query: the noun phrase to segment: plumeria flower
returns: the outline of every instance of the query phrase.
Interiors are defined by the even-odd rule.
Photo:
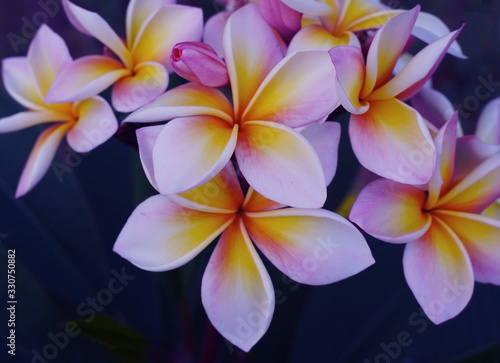
[[[500,145],[500,98],[496,98],[485,105],[478,119],[475,133],[478,138],[489,144],[496,145]],[[500,199],[499,199],[483,212],[486,215],[496,218],[500,220]]]
[[[130,0],[126,16],[126,42],[121,39],[101,16],[73,4],[67,0],[63,0],[64,8],[69,19],[76,29],[99,40],[115,55],[93,55],[80,58],[60,72],[46,98],[46,102],[63,102],[80,100],[97,94],[114,84],[111,97],[113,107],[119,112],[130,112],[151,101],[167,89],[169,78],[168,73],[172,71],[170,60],[171,50],[176,43],[184,41],[196,41],[201,39],[203,28],[203,17],[201,9],[189,6],[175,5],[175,0]]]
[[[350,112],[349,133],[353,150],[360,163],[369,170],[383,177],[407,184],[426,184],[432,176],[435,163],[435,151],[431,136],[424,121],[419,113],[403,102],[417,93],[431,76],[447,50],[458,35],[461,29],[455,31],[437,40],[424,48],[416,55],[391,79],[391,73],[407,42],[418,15],[418,6],[391,19],[377,31],[367,54],[366,64],[361,50],[353,46],[337,46],[329,51],[337,72],[337,87],[339,100],[346,110]]]
[[[322,49],[326,50],[339,45],[351,45],[360,47],[360,43],[357,37],[356,32],[379,28],[395,16],[402,14],[405,10],[391,8],[377,0],[281,0],[291,8],[303,14],[302,23],[303,27],[296,35],[290,44],[290,51],[295,51],[303,49]],[[450,32],[446,25],[437,17],[421,11],[412,30],[412,34],[425,42],[430,43]],[[465,58],[458,43],[454,42],[447,51],[460,58]]]
[[[434,175],[425,189],[382,179],[373,182],[362,190],[351,211],[350,219],[368,233],[381,240],[392,243],[406,243],[403,259],[404,273],[409,286],[426,314],[434,323],[438,324],[452,318],[461,312],[471,298],[475,281],[500,285],[500,221],[480,214],[500,196],[500,148],[482,142],[474,136],[463,137],[457,141],[457,113],[453,118],[440,130],[435,139],[438,156]]]
[[[55,33],[46,25],[42,25],[37,32],[30,45],[26,57],[13,57],[4,59],[2,63],[2,73],[4,85],[8,93],[20,104],[29,110],[0,119],[0,132],[5,133],[19,130],[32,126],[47,123],[54,123],[47,127],[39,136],[24,168],[17,187],[16,197],[20,197],[30,191],[40,180],[48,169],[61,141],[65,136],[70,147],[77,152],[88,152],[110,138],[116,131],[119,126],[111,108],[105,100],[98,96],[71,103],[48,104],[44,102],[44,98],[53,80],[60,71],[73,61],[63,39]]]
[[[231,343],[247,351],[261,338],[268,328],[274,311],[275,295],[271,280],[257,251],[255,246],[283,273],[302,284],[323,285],[338,281],[358,273],[375,262],[361,233],[345,219],[334,213],[323,209],[309,209],[287,208],[283,205],[267,199],[250,187],[245,197],[242,191],[232,163],[228,163],[220,173],[208,182],[192,190],[176,195],[155,195],[140,204],[131,215],[118,237],[113,250],[140,268],[151,271],[164,271],[176,268],[189,262],[220,235],[219,240],[212,254],[203,276],[201,290],[202,303],[213,326]],[[162,126],[139,128],[140,153],[145,171],[154,186],[161,183],[162,173],[157,173],[151,155],[156,139],[162,132]],[[314,127],[307,131],[307,137],[320,141],[315,145],[322,149],[326,141],[330,139],[329,149],[338,147],[339,124],[328,122]],[[323,165],[328,168],[327,175],[335,172],[336,160],[327,153]]]
[[[304,51],[283,57],[280,45],[269,25],[263,20],[255,4],[249,4],[233,13],[226,26],[224,37],[224,53],[232,91],[233,105],[219,90],[192,83],[175,88],[130,115],[124,122],[154,122],[173,119],[165,125],[154,146],[153,159],[157,173],[162,175],[158,184],[161,194],[178,194],[205,183],[223,169],[234,153],[243,176],[257,192],[280,203],[296,207],[317,208],[322,206],[326,198],[326,180],[317,154],[308,141],[295,129],[324,120],[337,107],[338,101],[335,88],[331,86],[335,79],[335,70],[326,51]]]

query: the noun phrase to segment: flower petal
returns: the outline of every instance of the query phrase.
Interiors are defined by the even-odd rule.
[[[256,212],[272,210],[279,209],[287,206],[274,201],[263,196],[259,193],[255,191],[252,187],[249,187],[243,205],[244,210],[248,212]]]
[[[429,87],[423,87],[416,95],[411,98],[410,102],[411,106],[419,112],[426,121],[430,122],[433,126],[439,130],[453,115],[455,113],[455,109],[449,99],[442,93]],[[457,126],[460,131],[457,132],[461,135],[464,135],[459,124]]]
[[[437,68],[442,59],[453,42],[457,37],[463,27],[440,38],[427,46],[415,55],[397,75],[381,87],[370,94],[369,100],[384,99],[391,97],[396,97],[401,100],[405,100],[417,93],[430,78]]]
[[[482,140],[487,143],[499,145],[500,143],[500,98],[496,98],[485,105],[477,121],[476,130],[475,134]]]
[[[145,62],[138,65],[134,68],[134,75],[123,77],[115,83],[112,90],[111,99],[112,105],[116,111],[126,113],[131,112],[148,103],[154,100],[166,90],[169,82],[169,77],[167,72],[163,65],[155,62]]]
[[[65,42],[59,35],[54,32],[46,25],[42,24],[35,36],[30,44],[27,56],[28,61],[32,70],[41,94],[46,95],[52,82],[62,69],[72,62],[72,60]]]
[[[126,66],[131,66],[131,55],[129,51],[122,40],[102,17],[98,14],[80,7],[66,0],[62,0],[65,12],[68,18],[74,27],[81,32],[97,39],[116,54]]]
[[[492,204],[483,211],[482,214],[488,217],[500,220],[500,199],[499,199],[494,203]]]
[[[272,29],[262,17],[255,4],[248,4],[234,12],[228,20],[224,31],[223,44],[225,58],[232,90],[235,114],[238,119],[246,108],[257,89],[268,74],[283,57],[280,44]]]
[[[202,302],[208,317],[215,328],[231,343],[248,352],[253,345],[260,339],[267,330],[271,321],[275,304],[274,291],[271,280],[257,252],[251,242],[240,219],[236,219],[227,229],[221,237],[211,257],[203,276],[201,292]]]
[[[168,91],[149,104],[146,105],[129,115],[123,122],[154,122],[167,120],[179,117],[194,116],[201,115],[217,117],[223,119],[232,125],[233,121],[233,113],[232,106],[227,99],[219,90],[193,83],[189,83],[174,88]]]
[[[285,126],[271,122],[256,121],[244,123],[240,131],[235,152],[239,167],[244,177],[253,188],[262,195],[279,203],[296,207],[311,208],[318,208],[324,204],[326,197],[326,187],[325,178],[319,158],[311,144],[299,133]]]
[[[352,46],[338,46],[330,50],[329,54],[336,71],[336,87],[338,96],[341,104],[349,113],[360,114],[365,113],[369,106],[366,102],[360,102],[359,98],[361,90],[363,86],[365,74],[365,65],[362,53],[359,48]]]
[[[354,33],[348,32],[343,33],[341,36],[335,36],[330,33],[320,25],[312,24],[301,29],[292,39],[288,49],[287,54],[291,54],[297,51],[306,50],[323,50],[327,51],[337,46],[348,45],[354,46],[360,49],[360,43]]]
[[[69,121],[73,119],[70,115],[66,115],[49,110],[44,110],[42,111],[30,111],[20,112],[13,115],[2,118],[0,118],[0,133],[4,133],[16,131],[36,125],[46,123],[57,121]]]
[[[339,215],[323,209],[315,210],[286,208],[278,210],[245,214],[245,225],[251,238],[263,253],[279,270],[299,283],[304,283],[312,285],[322,285],[336,282],[356,274],[371,265],[375,262],[363,236],[352,224]]]
[[[75,112],[78,116],[77,123],[68,131],[67,138],[68,143],[73,150],[81,153],[85,153],[97,147],[112,137],[118,128],[118,123],[113,111],[107,102],[102,97],[95,97],[76,102],[74,106]]]
[[[29,192],[42,178],[50,166],[56,152],[62,139],[72,124],[71,122],[65,122],[51,126],[41,133],[36,142],[29,156],[26,164],[22,172],[16,191],[15,197],[18,198]]]
[[[303,14],[311,16],[328,16],[334,13],[334,9],[328,4],[324,3],[321,1],[296,0],[295,0],[283,0],[281,1],[291,8]],[[335,10],[339,10],[338,8]]]
[[[147,178],[153,187],[158,191],[158,187],[154,176],[153,151],[154,145],[158,137],[164,126],[165,125],[154,125],[156,126],[151,126],[139,128],[136,132],[140,158],[143,169]]]
[[[422,209],[425,202],[426,196],[425,192],[414,187],[384,179],[379,179],[370,183],[362,189],[352,207],[349,218],[352,221],[369,234],[381,240],[392,243],[404,243],[412,241],[422,236],[428,229],[431,222],[431,218],[427,213],[423,213]]]
[[[181,5],[165,5],[155,13],[155,14],[141,30],[137,37],[134,45],[132,49],[134,64],[138,64],[143,62],[152,61],[163,64],[170,73],[172,70],[170,60],[170,55],[175,44],[185,41],[200,41],[203,31],[203,16],[201,8]]]
[[[383,25],[376,33],[368,51],[366,63],[366,74],[365,83],[361,94],[361,98],[366,98],[375,89],[386,83],[389,79],[396,63],[403,51],[410,36],[413,27],[417,18],[421,6],[417,5],[413,9],[396,16]]]
[[[263,17],[273,28],[277,30],[287,44],[293,36],[301,27],[301,18],[302,14],[286,5],[285,3],[280,0],[259,0],[259,8]]]
[[[349,133],[354,153],[362,165],[369,170],[383,177],[404,183],[413,185],[426,184],[431,179],[435,164],[435,148],[427,127],[419,114],[409,106],[396,99],[370,102],[370,109],[362,115],[351,115],[349,126]]]
[[[32,110],[44,110],[45,108],[42,95],[36,85],[36,81],[26,57],[10,57],[2,60],[2,72],[3,84],[10,96],[23,106]]]
[[[178,205],[165,196],[161,195],[155,195],[142,202],[132,213],[116,240],[113,250],[121,256],[140,268],[149,271],[164,271],[173,269],[185,264],[195,257],[223,231],[224,231],[234,218],[234,214],[219,214],[207,213],[189,209]]]
[[[500,154],[496,154],[479,165],[469,174],[464,177],[437,202],[436,207],[447,209],[477,213],[482,211],[500,197],[500,183],[497,182],[500,180]]]
[[[340,124],[336,122],[326,122],[319,124],[313,124],[308,126],[301,131],[301,134],[308,140],[315,150],[321,162],[325,177],[326,184],[329,185],[335,176],[338,158],[338,148],[340,140],[341,132]]]
[[[474,284],[473,273],[470,260],[464,247],[453,231],[445,224],[437,218],[433,218],[433,222],[427,233],[418,240],[407,244],[404,251],[403,262],[405,276],[409,286],[423,310],[432,322],[439,324],[456,316],[462,311],[471,298]]]
[[[268,75],[262,83],[249,103],[242,116],[243,120],[259,120],[272,121],[292,127],[298,127],[306,125],[328,116],[338,105],[338,100],[335,88],[331,86],[335,79],[335,71],[327,51],[304,51],[292,54],[281,61]]]
[[[386,23],[391,19],[405,11],[390,9],[378,11],[373,9],[370,13],[352,20],[351,24],[346,24],[346,30],[353,32],[355,31],[366,30],[374,28],[378,28],[382,26]],[[360,0],[364,2],[366,0]]]
[[[226,11],[221,11],[208,19],[205,25],[204,30],[203,41],[207,44],[214,48],[214,49],[220,57],[224,57],[223,44],[223,35],[226,24],[229,18],[232,14],[232,12]]]
[[[474,272],[474,279],[479,282],[500,285],[500,221],[498,220],[479,215],[460,212],[440,210],[434,213],[449,226],[455,232],[462,242],[467,251],[471,261]]]
[[[231,127],[228,123],[218,118],[206,116],[195,116],[197,117],[176,118],[165,125],[154,146],[153,153],[153,162],[157,184],[162,194],[174,194],[183,192],[196,187],[208,181],[221,171],[230,159],[233,153],[236,144],[238,132],[238,126]]]
[[[50,103],[82,100],[96,95],[103,91],[121,78],[130,75],[130,71],[123,66],[120,62],[107,56],[92,55],[90,56],[85,56],[76,60],[59,73],[52,84],[44,101]]]

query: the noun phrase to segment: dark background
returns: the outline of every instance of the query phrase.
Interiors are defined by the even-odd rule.
[[[377,263],[356,276],[332,285],[312,288],[291,281],[266,262],[277,292],[277,304],[273,320],[267,333],[248,355],[223,340],[208,321],[200,300],[201,277],[212,248],[208,249],[186,266],[170,272],[150,273],[138,269],[111,251],[114,241],[134,207],[152,193],[143,175],[136,150],[115,138],[86,155],[76,155],[64,143],[54,165],[66,165],[66,173],[58,175],[52,168],[32,192],[16,201],[13,197],[22,168],[41,129],[36,127],[0,136],[0,297],[0,307],[7,304],[7,249],[16,249],[16,355],[14,360],[7,352],[7,308],[0,308],[0,361],[32,362],[35,352],[46,353],[46,361],[65,362],[375,362],[500,362],[500,287],[476,283],[474,294],[468,306],[457,318],[437,326],[426,319],[406,284],[402,269],[402,247],[368,239]],[[446,94],[457,107],[466,107],[461,119],[466,132],[472,132],[482,105],[500,94],[496,88],[486,100],[479,100],[474,92],[482,77],[500,81],[500,40],[499,1],[420,1],[423,10],[438,15],[452,30],[467,22],[459,40],[468,59],[463,61],[447,55],[434,78],[434,86]],[[35,28],[44,21],[66,40],[74,57],[101,52],[102,45],[71,28],[57,1],[0,0],[0,57],[24,56]],[[329,189],[328,209],[334,210],[351,185],[358,165],[352,155],[346,136],[346,116],[340,116],[343,132],[337,176]],[[99,13],[123,36],[126,0],[74,0],[77,4]],[[77,307],[88,299],[104,296],[114,271],[121,272],[134,277],[121,292],[112,295],[111,301],[91,320],[90,314],[82,314]],[[0,87],[0,118],[21,111],[20,106]],[[67,322],[74,322],[82,332],[75,337],[63,337]],[[213,13],[218,7],[209,1],[203,1],[206,13]],[[417,1],[402,1],[401,8],[412,8]],[[59,348],[50,337],[58,338]]]

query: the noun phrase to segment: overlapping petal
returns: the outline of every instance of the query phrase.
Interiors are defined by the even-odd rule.
[[[421,211],[426,200],[426,195],[424,191],[411,186],[394,182],[389,180],[379,179],[368,184],[359,194],[354,204],[350,213],[349,219],[355,223],[368,233],[373,236],[384,241],[394,243],[404,243],[412,241],[423,235],[429,228],[431,221],[430,215]]]
[[[353,151],[362,165],[371,171],[383,177],[404,183],[416,185],[428,183],[433,174],[435,163],[435,148],[429,132],[420,115],[410,107],[395,98],[386,100],[370,102],[370,108],[366,113],[359,115],[351,115],[349,126],[349,133]]]
[[[275,302],[274,291],[271,280],[240,219],[236,219],[225,231],[217,244],[204,273],[202,281],[202,302],[208,317],[215,328],[229,341],[247,352],[263,335],[267,331],[273,315]]]
[[[311,144],[299,133],[285,126],[273,122],[254,121],[243,124],[238,136],[238,142],[235,152],[239,167],[244,177],[253,188],[262,195],[285,205],[308,208],[317,208],[322,206],[326,199],[326,186],[324,173],[319,158]]]
[[[286,42],[289,42],[295,33],[300,29],[301,23],[301,14],[288,6],[280,0],[259,0],[259,8],[264,19],[275,29],[276,29]]]
[[[497,145],[500,144],[500,98],[496,98],[485,105],[478,119],[475,132],[476,136],[485,142],[488,143]]]
[[[327,51],[337,46],[346,45],[354,46],[360,48],[360,44],[358,39],[354,33],[346,32],[338,36],[334,36],[320,25],[316,24],[311,24],[301,29],[292,39],[289,45],[287,53],[290,54],[297,51],[314,49],[315,50],[323,50]]]
[[[42,111],[26,111],[17,113],[13,115],[2,118],[0,118],[0,133],[3,133],[16,131],[36,125],[44,123],[54,122],[61,121],[68,121],[73,118],[67,114],[60,113],[49,110],[44,110]]]
[[[171,201],[168,197],[161,195],[155,195],[142,202],[131,215],[117,238],[113,250],[124,258],[142,269],[150,271],[164,271],[176,268],[190,261],[221,233],[231,222],[234,218],[233,214],[206,213],[183,207]]]
[[[137,141],[141,163],[146,176],[152,186],[158,191],[158,188],[154,174],[153,155],[153,151],[154,145],[164,125],[157,125],[153,126],[143,127],[136,131]]]
[[[247,191],[243,205],[245,211],[250,212],[259,212],[278,209],[283,208],[288,206],[277,202],[267,198],[263,196],[259,193],[255,191],[252,187],[249,187],[248,191]]]
[[[183,192],[207,182],[223,169],[232,155],[236,144],[238,133],[238,125],[231,126],[225,121],[211,116],[194,116],[183,118],[177,118],[166,124],[156,140],[153,151],[153,161],[156,182],[162,194],[171,194]]]
[[[42,110],[46,107],[43,106],[43,97],[40,91],[36,85],[36,80],[30,68],[29,62],[26,57],[10,57],[2,60],[2,72],[3,84],[10,96],[20,104],[25,107],[32,110]]]
[[[375,262],[362,235],[351,223],[334,213],[322,209],[316,210],[286,208],[272,211],[249,213],[245,213],[245,225],[250,236],[257,246],[270,261],[281,271],[296,281],[313,285],[320,285],[332,283],[351,276],[363,270]]]
[[[432,225],[424,236],[417,240],[407,244],[404,251],[403,262],[405,276],[409,286],[423,310],[433,323],[438,324],[454,317],[462,311],[469,301],[473,292],[474,280],[471,263],[463,244],[452,230],[438,218],[433,217]]]

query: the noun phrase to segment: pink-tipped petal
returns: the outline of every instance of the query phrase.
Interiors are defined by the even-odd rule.
[[[22,172],[16,191],[15,197],[18,198],[29,192],[42,178],[49,168],[60,143],[65,134],[72,124],[71,121],[54,125],[48,128],[40,134],[29,156],[26,164]]]
[[[245,216],[245,225],[250,236],[257,246],[270,261],[282,272],[298,282],[313,285],[322,285],[335,282],[357,274],[375,262],[363,236],[354,226],[342,217],[334,213],[321,209],[317,210],[287,208],[273,211],[248,213]]]
[[[403,262],[405,276],[409,286],[423,310],[432,322],[439,324],[456,316],[464,309],[471,297],[474,285],[473,271],[470,260],[464,247],[454,232],[445,224],[437,218],[433,218],[433,222],[427,233],[418,240],[407,244],[404,251]]]
[[[369,100],[384,99],[391,97],[396,97],[401,100],[405,100],[411,97],[418,92],[430,78],[437,68],[450,46],[460,33],[463,26],[457,30],[444,36],[427,46],[415,55],[397,75],[370,95]]]
[[[430,122],[433,126],[439,130],[453,115],[455,113],[455,109],[449,99],[442,93],[429,87],[423,87],[416,95],[411,98],[410,102],[411,106],[419,112],[426,121]],[[463,135],[459,123],[457,133]]]
[[[371,101],[369,111],[361,115],[351,115],[349,126],[349,133],[354,153],[362,165],[369,170],[383,177],[407,184],[418,185],[428,183],[433,174],[435,163],[435,147],[426,125],[419,114],[413,109],[397,99],[391,99],[383,101]]]
[[[121,78],[130,75],[131,72],[123,66],[123,64],[116,60],[106,56],[92,55],[80,58],[76,60],[59,73],[52,84],[45,98],[45,102],[50,103],[82,100],[96,95],[103,91]]]
[[[241,116],[256,91],[264,79],[275,66],[283,57],[280,44],[271,27],[264,20],[255,4],[248,4],[233,13],[228,20],[224,33],[223,41],[224,53],[232,90],[235,113],[237,117]]]
[[[306,50],[323,50],[327,51],[337,46],[349,45],[360,48],[360,43],[354,33],[346,32],[339,36],[335,36],[330,33],[320,25],[312,24],[301,29],[292,39],[288,48],[287,54],[291,54],[297,51]]]
[[[65,42],[60,36],[50,29],[47,25],[43,24],[37,32],[31,43],[28,51],[27,58],[36,81],[42,95],[46,95],[54,79],[72,60]]]
[[[355,114],[362,114],[368,109],[369,105],[364,102],[360,102],[359,98],[361,90],[363,86],[365,74],[365,65],[362,53],[359,48],[352,46],[340,46],[331,49],[329,53],[336,70],[336,87],[339,100],[343,107],[349,112]]]
[[[340,140],[341,132],[340,124],[336,122],[323,122],[325,123],[309,125],[300,132],[310,143],[313,147],[318,155],[324,171],[326,184],[329,185],[334,178],[337,166],[338,156],[338,148]]]
[[[296,0],[282,0],[284,4],[295,10],[300,13],[311,16],[327,16],[333,14],[334,10],[329,4],[324,3],[321,1]],[[336,11],[341,10],[337,8]]]
[[[402,53],[407,43],[421,7],[417,5],[413,9],[398,15],[391,19],[380,28],[375,35],[368,51],[366,63],[366,74],[365,83],[361,94],[361,98],[367,97],[373,90],[378,88],[389,80],[394,67],[398,59]]]
[[[112,90],[111,99],[112,105],[116,111],[126,113],[131,112],[148,103],[154,100],[166,90],[169,82],[169,77],[167,72],[163,65],[155,62],[145,62],[135,66],[133,75],[123,77],[115,83]]]
[[[2,118],[0,118],[0,133],[4,133],[16,131],[36,125],[44,123],[52,122],[57,121],[68,121],[72,120],[72,116],[50,111],[52,110],[46,110],[42,111],[30,111],[20,112],[13,115]]]
[[[500,144],[500,98],[496,98],[485,105],[478,119],[475,133],[477,137],[484,141],[484,142],[497,145]]]
[[[398,183],[384,179],[379,179],[372,182],[362,189],[352,207],[349,218],[352,221],[369,234],[384,241],[392,243],[404,243],[412,241],[420,237],[426,232],[430,225],[431,221],[431,217],[422,211],[426,196],[425,192],[412,186]]]
[[[201,292],[202,302],[208,317],[215,328],[231,343],[248,352],[267,331],[273,315],[275,302],[274,291],[271,280],[257,252],[251,242],[240,219],[236,219],[227,229],[221,237],[211,257],[203,276]]]
[[[207,213],[189,209],[178,205],[170,200],[167,196],[155,195],[142,202],[132,213],[116,240],[113,250],[127,260],[142,269],[150,271],[164,271],[173,269],[185,264],[195,257],[223,231],[224,231],[234,218],[233,214],[223,214]]]
[[[467,251],[471,261],[474,272],[474,279],[479,282],[500,285],[500,221],[498,220],[479,215],[460,212],[442,210],[434,213],[443,221],[455,232],[462,242]]]
[[[111,138],[118,128],[118,123],[113,111],[107,102],[102,97],[95,97],[74,103],[74,110],[78,117],[76,123],[68,132],[67,137],[68,143],[73,150],[81,153],[85,153],[95,148]]]
[[[171,71],[170,55],[175,44],[185,41],[198,41],[201,39],[203,30],[203,16],[201,8],[179,5],[165,5],[159,10],[155,14],[141,30],[138,34],[132,49],[134,64],[138,64],[143,62],[152,61],[163,64],[170,73]]]
[[[263,17],[273,28],[277,30],[284,40],[288,43],[293,36],[301,27],[301,18],[302,14],[286,5],[285,3],[280,0],[261,0],[259,3],[259,7]]]
[[[63,0],[63,5],[66,15],[75,28],[81,32],[97,39],[116,54],[122,61],[122,62],[128,66],[131,64],[131,55],[125,44],[105,20],[98,14],[80,7],[72,3],[67,0]]]
[[[32,72],[28,61],[26,57],[10,57],[2,60],[2,72],[3,84],[9,95],[21,105],[32,110],[44,110],[46,106],[43,106],[43,97],[40,91],[36,85],[36,80]]]
[[[335,70],[327,52],[321,51],[306,51],[294,53],[282,60],[269,74],[258,89],[242,115],[243,120],[260,120],[273,121],[293,128],[307,125],[329,115],[339,104],[335,88],[331,86],[335,79]]]
[[[153,151],[153,162],[157,184],[162,194],[174,194],[183,192],[207,182],[223,169],[232,156],[236,144],[238,133],[238,125],[231,126],[226,122],[218,118],[206,116],[193,116],[195,117],[177,118],[165,125],[156,142]]]
[[[164,125],[154,125],[156,126],[151,126],[139,128],[136,132],[140,158],[143,169],[147,178],[153,187],[158,191],[158,188],[154,174],[153,159],[153,151],[154,145]]]
[[[229,18],[233,13],[225,10],[214,15],[208,19],[205,25],[204,30],[203,41],[207,44],[214,48],[214,49],[220,57],[224,57],[223,44],[223,35],[226,24]]]
[[[279,203],[295,207],[312,208],[318,208],[324,204],[326,197],[326,187],[325,178],[319,157],[309,142],[299,133],[287,127],[273,122],[256,121],[244,123],[240,131],[235,152],[239,167],[243,175],[251,186],[262,195]]]
[[[231,124],[233,123],[233,113],[232,106],[224,95],[219,90],[194,83],[190,83],[173,88],[149,104],[146,105],[129,115],[123,122],[152,122],[163,121],[179,117],[194,116],[201,115],[212,116],[220,118]]]
[[[412,32],[412,35],[429,44],[450,32],[449,28],[436,16],[432,14],[424,12],[420,12]],[[465,59],[468,57],[463,54],[461,47],[456,40],[449,46],[448,53],[455,56],[459,58]]]
[[[263,196],[259,193],[255,191],[252,187],[249,187],[243,205],[244,210],[248,212],[258,212],[279,209],[287,206],[274,201],[267,198]]]

